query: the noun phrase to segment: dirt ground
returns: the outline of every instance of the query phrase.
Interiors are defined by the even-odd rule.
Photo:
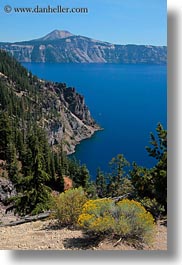
[[[137,250],[132,246],[128,245],[124,242],[120,242],[117,246],[114,246],[114,243],[107,240],[98,243],[93,239],[91,239],[84,235],[81,230],[74,230],[66,228],[61,228],[57,226],[54,220],[47,220],[45,221],[38,221],[19,225],[15,226],[0,227],[0,249],[23,250],[88,250]],[[160,222],[156,225],[156,229],[155,240],[151,246],[145,246],[142,250],[167,250],[167,227]]]

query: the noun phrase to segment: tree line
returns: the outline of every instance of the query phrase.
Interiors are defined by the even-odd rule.
[[[156,161],[155,166],[151,168],[142,167],[133,162],[131,168],[129,163],[121,153],[116,157],[111,160],[110,165],[113,170],[111,174],[105,174],[99,169],[97,174],[96,181],[97,195],[101,198],[107,197],[111,197],[127,195],[127,197],[134,199],[142,203],[145,208],[151,212],[154,216],[167,215],[167,132],[159,122],[156,129],[156,134],[152,133],[150,135],[150,143],[149,147],[146,147],[149,156],[153,157]]]
[[[41,102],[40,85],[37,78],[26,70],[18,63],[4,52],[0,51],[0,71],[3,75],[0,76],[0,160],[5,161],[1,166],[1,175],[10,179],[16,188],[17,194],[12,200],[17,212],[22,215],[38,213],[48,209],[52,190],[62,193],[64,190],[64,176],[69,177],[73,183],[73,187],[83,187],[85,191],[90,198],[99,198],[125,196],[139,201],[155,216],[167,213],[167,132],[160,123],[157,125],[156,134],[151,133],[151,137],[150,146],[146,148],[149,155],[155,159],[157,164],[152,168],[147,168],[139,166],[134,161],[131,166],[123,155],[119,154],[110,161],[109,165],[111,169],[111,173],[107,174],[100,169],[97,170],[97,176],[95,176],[95,181],[91,181],[90,175],[86,165],[82,165],[74,159],[69,159],[63,150],[64,142],[57,144],[56,148],[50,145],[47,136],[46,131],[40,123],[41,115],[43,115],[40,110],[39,102]],[[16,96],[16,93],[21,93],[24,92],[29,96],[24,97]],[[54,109],[50,109],[50,115],[54,116]]]
[[[64,192],[64,176],[68,176],[73,182],[73,187],[83,187],[91,198],[95,198],[116,197],[126,195],[130,198],[140,201],[155,216],[167,213],[167,133],[159,123],[156,129],[158,135],[151,134],[151,146],[146,148],[150,157],[156,158],[156,165],[152,168],[147,168],[139,166],[134,162],[130,165],[123,155],[119,154],[109,162],[112,171],[108,174],[98,169],[95,181],[91,181],[89,173],[86,165],[82,165],[74,159],[68,158],[64,152],[61,144],[55,152],[48,143],[47,135],[44,130],[35,124],[27,130],[25,139],[22,131],[13,126],[11,120],[6,113],[0,113],[0,159],[6,161],[6,168],[9,178],[13,183],[17,191],[17,196],[15,199],[15,205],[18,212],[22,214],[33,213],[37,213],[49,208],[49,197],[52,189],[60,192]]]

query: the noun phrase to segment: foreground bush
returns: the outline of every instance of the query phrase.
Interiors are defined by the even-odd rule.
[[[146,210],[150,212],[154,217],[156,219],[161,217],[164,216],[165,212],[165,207],[157,202],[156,198],[151,199],[147,197],[142,198],[144,199],[140,199],[140,203],[144,206]]]
[[[53,206],[52,206],[54,213],[54,217],[58,219],[59,222],[63,225],[73,225],[77,224],[78,216],[81,214],[83,205],[84,205],[87,200],[86,196],[83,189],[81,187],[79,188],[71,189],[64,192],[57,196],[53,196]]]
[[[85,203],[81,214],[78,219],[78,222],[81,228],[83,228],[86,232],[94,234],[100,236],[109,236],[122,238],[126,240],[131,240],[136,242],[145,243],[150,243],[152,237],[154,226],[154,221],[152,215],[148,212],[145,209],[141,204],[132,200],[125,199],[117,203],[116,203],[111,199],[99,199],[95,200],[90,200]]]

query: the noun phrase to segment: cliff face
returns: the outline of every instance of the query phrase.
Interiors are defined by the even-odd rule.
[[[18,61],[23,62],[54,62],[67,63],[71,62],[78,63],[115,63],[138,64],[144,63],[151,64],[165,64],[167,61],[167,47],[165,46],[134,45],[117,45],[106,42],[99,41],[89,38],[82,36],[77,36],[70,33],[66,31],[60,31],[56,30],[42,38],[35,40],[28,41],[24,42],[14,43],[0,43],[0,48],[5,50],[11,53]]]
[[[7,199],[9,199],[11,197],[16,195],[16,191],[14,186],[11,181],[6,178],[4,178],[0,177],[0,209],[1,207],[1,203],[2,205],[6,203]],[[0,165],[1,167],[1,162]]]
[[[48,120],[44,118],[44,125],[46,129],[49,136],[49,143],[53,144],[62,142],[64,150],[69,154],[73,153],[77,144],[82,140],[91,137],[94,133],[96,131],[100,129],[99,127],[91,116],[90,112],[84,101],[84,97],[76,92],[74,88],[67,88],[65,84],[45,83],[43,85],[45,95],[48,92],[49,96],[45,96],[45,101],[43,102],[47,107],[48,109],[54,107],[54,109],[57,113],[57,118],[50,119]],[[48,91],[51,88],[51,96],[49,91]],[[49,100],[52,99],[52,102]],[[48,110],[44,110],[45,112]]]
[[[57,83],[41,80],[27,72],[23,67],[4,53],[0,51],[0,112],[5,111],[11,114],[11,118],[16,120],[17,126],[21,129],[23,123],[25,131],[29,123],[37,123],[37,125],[45,129],[47,133],[49,142],[51,145],[62,144],[63,148],[67,154],[73,153],[77,144],[82,140],[92,136],[95,131],[99,130],[99,127],[92,117],[82,95],[78,94],[74,88],[66,87],[66,83]]]

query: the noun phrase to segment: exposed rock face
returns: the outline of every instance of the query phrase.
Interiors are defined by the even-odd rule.
[[[91,137],[95,131],[99,130],[100,128],[91,116],[90,112],[84,101],[84,97],[76,92],[75,88],[66,87],[66,83],[58,83],[48,82],[41,80],[35,81],[35,86],[38,87],[38,92],[35,100],[30,92],[25,89],[27,88],[21,89],[10,78],[0,73],[0,81],[3,85],[11,94],[14,98],[14,100],[18,99],[20,102],[23,101],[25,105],[28,100],[29,102],[29,106],[27,106],[31,115],[34,117],[36,117],[38,125],[42,127],[46,130],[48,137],[49,143],[52,145],[59,143],[61,143],[64,151],[68,154],[72,154],[75,150],[75,146],[80,143],[81,140]]]
[[[74,88],[67,88],[65,84],[58,84],[52,83],[51,85],[52,91],[55,97],[53,100],[55,109],[57,110],[59,114],[56,120],[55,119],[47,121],[47,125],[45,125],[47,129],[49,137],[49,141],[52,145],[56,142],[62,142],[64,150],[69,154],[73,153],[75,150],[75,146],[82,140],[88,138],[92,136],[94,132],[100,129],[99,127],[91,116],[90,112],[84,101],[84,97],[76,92]],[[44,92],[46,91],[45,87],[49,89],[50,87],[50,83],[44,83]],[[49,96],[49,101],[46,102],[47,105],[51,104]]]
[[[5,178],[1,177],[0,178],[0,204],[2,203],[4,204],[8,198],[9,198],[16,195],[16,191],[11,181]]]
[[[61,39],[73,36],[73,34],[67,31],[55,30],[45,36],[39,39],[39,41],[43,41],[52,40]]]
[[[54,62],[67,63],[71,62],[78,63],[113,63],[136,64],[146,63],[149,64],[165,64],[167,61],[167,47],[165,46],[134,45],[117,45],[106,42],[99,41],[89,38],[81,36],[77,36],[67,31],[62,31],[56,30],[39,39],[24,42],[12,43],[0,43],[0,48],[6,50],[12,54],[18,61],[23,62]]]

